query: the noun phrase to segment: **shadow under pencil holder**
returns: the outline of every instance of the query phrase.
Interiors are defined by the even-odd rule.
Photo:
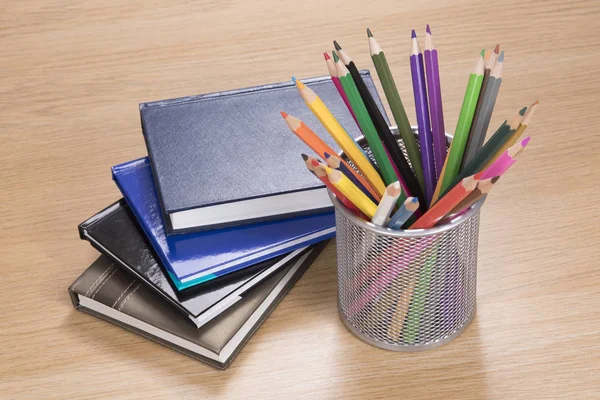
[[[400,231],[377,226],[356,216],[329,193],[335,207],[336,223],[338,290],[338,306],[341,319],[349,330],[365,342],[384,349],[399,351],[417,351],[430,349],[446,343],[459,335],[469,325],[475,314],[477,257],[480,209],[482,201],[477,202],[469,209],[449,222],[429,229]],[[361,139],[359,143],[369,153],[365,140]]]

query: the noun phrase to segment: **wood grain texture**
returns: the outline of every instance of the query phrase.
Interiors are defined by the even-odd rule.
[[[196,2],[4,0],[0,17],[0,235],[1,277],[0,304],[0,398],[323,398],[483,399],[590,398],[597,396],[600,385],[600,312],[599,191],[600,116],[597,103],[600,86],[600,3],[594,0],[564,1],[377,1],[350,2],[343,0],[290,2],[225,0]],[[426,22],[431,24],[439,52],[446,127],[454,130],[472,61],[481,48],[500,43],[506,52],[505,77],[491,125],[492,129],[517,109],[539,98],[541,104],[527,133],[534,137],[515,167],[494,190],[484,208],[481,225],[477,318],[461,337],[436,350],[415,354],[385,352],[362,343],[345,330],[336,313],[335,245],[331,245],[255,335],[228,371],[221,372],[71,308],[66,288],[98,254],[78,238],[76,225],[120,196],[110,177],[109,166],[145,155],[137,103],[287,80],[292,74],[300,78],[328,73],[320,53],[330,50],[332,38],[340,41],[360,67],[372,69],[365,30],[368,24],[385,51],[413,124],[415,120],[408,59],[410,28],[424,32]],[[559,205],[566,194],[568,203]]]

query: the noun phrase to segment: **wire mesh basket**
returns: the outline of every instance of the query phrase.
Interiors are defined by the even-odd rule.
[[[456,337],[467,327],[474,316],[476,303],[476,280],[480,201],[456,218],[440,226],[424,230],[400,231],[378,226],[357,217],[347,209],[330,193],[335,207],[337,238],[338,302],[341,319],[350,331],[367,343],[385,349],[399,351],[416,351],[430,349],[446,343]],[[359,144],[369,153],[365,140],[360,140]]]

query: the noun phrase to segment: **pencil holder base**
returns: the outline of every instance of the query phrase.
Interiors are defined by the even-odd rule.
[[[462,334],[466,330],[473,320],[476,314],[476,308],[473,309],[473,313],[467,321],[453,333],[427,344],[407,345],[390,344],[379,341],[363,334],[355,328],[352,325],[344,316],[341,308],[338,302],[338,309],[340,318],[344,325],[352,334],[365,343],[378,348],[390,351],[405,352],[417,352],[435,349],[450,342]]]

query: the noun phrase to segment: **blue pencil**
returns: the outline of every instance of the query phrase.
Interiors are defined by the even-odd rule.
[[[399,230],[401,229],[403,224],[408,220],[419,207],[419,202],[418,198],[414,197],[408,197],[399,209],[390,219],[387,226],[389,228]]]
[[[376,204],[380,203],[376,200],[364,186],[349,169],[345,164],[341,162],[340,158],[334,155],[324,152],[324,156],[328,167],[339,170],[349,179],[365,194]]]

